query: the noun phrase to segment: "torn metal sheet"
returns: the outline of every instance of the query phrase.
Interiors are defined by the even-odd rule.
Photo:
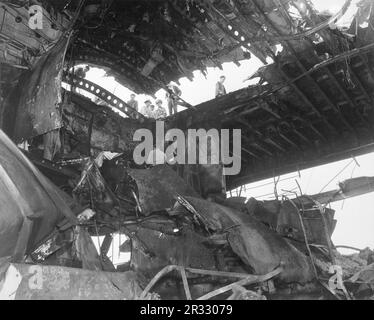
[[[112,263],[109,263],[110,260],[101,258],[100,257],[96,249],[92,239],[87,230],[83,227],[77,226],[74,231],[75,235],[75,248],[77,255],[78,259],[82,261],[82,268],[84,269],[96,271],[115,271],[115,268]]]
[[[205,238],[188,228],[179,230],[173,234],[159,231],[150,229],[152,227],[144,224],[144,227],[138,226],[131,236],[132,238],[132,246],[131,265],[134,271],[141,272],[144,276],[153,277],[160,269],[170,264],[174,264],[187,267],[200,268],[212,270],[216,270],[216,264],[214,252],[207,247],[204,243]]]
[[[68,205],[68,197],[64,195],[61,191],[42,175],[1,130],[0,133],[0,244],[0,257],[7,256],[12,256],[17,252],[20,258],[51,233],[58,222],[65,218],[72,224],[77,222],[76,218]]]
[[[303,229],[300,223],[299,212],[302,216],[307,238],[309,243],[327,246],[330,240],[326,238],[327,236],[323,231],[326,223],[329,238],[331,238],[337,222],[334,218],[335,211],[330,209],[326,208],[323,214],[324,218],[323,219],[319,209],[317,208],[300,209],[298,213],[297,209],[288,201],[286,201],[280,205],[279,213],[277,216],[276,230],[282,235],[302,241],[304,241],[304,236]]]
[[[62,112],[65,125],[69,134],[65,139],[66,141],[69,136],[73,136],[75,141],[80,143],[74,146],[65,144],[65,148],[70,152],[78,151],[82,154],[91,155],[95,157],[99,156],[102,151],[108,152],[131,154],[137,145],[133,140],[134,132],[138,129],[143,128],[152,129],[151,123],[147,122],[140,123],[139,121],[129,118],[124,118],[117,113],[108,108],[97,105],[88,99],[80,96],[77,94],[71,93],[65,95],[64,101],[62,105]]]
[[[336,221],[334,218],[335,211],[331,209],[326,208],[323,214],[324,220],[319,209],[314,207],[314,204],[306,195],[292,200],[287,200],[282,202],[277,200],[265,201],[257,201],[252,198],[244,207],[247,211],[252,213],[254,217],[282,235],[303,242],[305,241],[303,229],[300,223],[299,214],[302,216],[307,238],[309,243],[324,245],[328,245],[329,240],[325,238],[327,233],[323,232],[326,222],[329,238],[335,229]]]
[[[373,263],[363,268],[349,279],[352,283],[357,283],[359,284],[359,288],[357,289],[356,293],[359,294],[366,291],[374,292],[374,263]]]
[[[21,1],[16,2],[2,1],[0,9],[1,33],[2,41],[0,43],[0,62],[14,65],[20,68],[27,68],[27,65],[35,63],[41,52],[47,52],[58,40],[62,36],[63,32],[62,28],[56,28],[57,24],[67,30],[69,23],[68,17],[61,12],[54,11],[44,8],[43,12],[37,11],[31,16],[29,11],[32,7],[32,4],[41,3],[34,1],[30,2],[29,6],[19,5],[25,3]],[[30,29],[28,21],[31,23],[34,22],[38,28],[34,30]],[[40,17],[45,17],[45,19],[40,19]],[[41,25],[37,25],[38,21]]]
[[[273,270],[281,264],[284,269],[280,275],[280,279],[290,282],[300,282],[304,283],[313,279],[313,272],[308,257],[301,252],[286,240],[249,215],[205,200],[191,197],[185,197],[197,211],[209,221],[209,227],[214,229],[216,233],[227,233],[228,241],[232,249],[241,259],[245,264],[253,268],[257,274],[265,274]]]
[[[10,300],[132,300],[137,298],[141,293],[141,288],[138,286],[135,273],[131,272],[117,273],[99,272],[80,269],[54,266],[15,264],[11,264],[8,268],[2,288],[0,285],[0,297]]]
[[[141,204],[142,210],[145,215],[148,215],[152,212],[158,211],[170,208],[174,205],[176,197],[178,194],[198,197],[198,194],[181,178],[167,165],[157,165],[148,170],[130,169],[128,174],[133,178],[134,178],[137,184],[139,192],[139,199]]]
[[[16,142],[21,142],[35,136],[41,135],[53,130],[61,128],[63,124],[62,123],[61,113],[59,109],[59,105],[62,101],[61,96],[61,83],[64,57],[68,43],[68,38],[62,38],[49,53],[41,57],[32,70],[23,78],[19,87],[20,95],[13,137]]]

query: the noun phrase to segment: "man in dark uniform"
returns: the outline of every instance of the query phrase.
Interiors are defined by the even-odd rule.
[[[166,97],[169,111],[169,115],[176,114],[177,112],[177,107],[179,103],[180,97],[182,93],[180,89],[175,85],[170,84],[169,86],[168,84],[168,90],[166,94]]]
[[[135,94],[131,94],[130,97],[130,99],[127,103],[128,105],[137,111],[138,111],[138,102],[139,101],[135,100],[136,95]]]
[[[220,78],[220,79],[216,84],[215,96],[216,98],[221,96],[226,95],[226,91],[225,87],[223,83],[225,82],[226,77],[222,75]]]

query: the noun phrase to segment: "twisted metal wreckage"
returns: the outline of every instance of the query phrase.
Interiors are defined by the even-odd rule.
[[[0,273],[0,298],[5,299],[259,299],[368,298],[373,296],[374,253],[368,249],[348,257],[339,254],[331,240],[336,222],[333,210],[326,207],[329,203],[374,190],[374,177],[355,178],[341,183],[339,189],[312,196],[302,195],[270,201],[246,200],[240,197],[226,198],[226,191],[250,182],[373,151],[374,19],[373,1],[362,0],[350,27],[343,29],[336,24],[352,3],[348,0],[336,15],[318,13],[308,0],[226,0],[115,1],[111,0],[51,1],[2,0],[0,4],[0,125]],[[260,77],[260,83],[199,105],[164,119],[169,128],[240,128],[242,132],[242,172],[223,180],[222,165],[177,165],[137,166],[131,157],[135,146],[131,136],[139,127],[154,130],[155,124],[109,92],[84,78],[84,72],[74,72],[74,67],[82,63],[103,68],[118,81],[138,93],[152,94],[170,82],[185,76],[192,80],[194,69],[205,73],[207,67],[249,59],[253,54],[265,64],[253,77]],[[125,234],[127,239],[120,247],[121,252],[131,252],[130,262],[115,268],[107,255],[115,233]],[[30,4],[42,5],[43,29],[32,29],[28,23]],[[98,255],[91,236],[104,236]],[[100,104],[80,95],[78,89],[90,92]],[[123,118],[115,109],[127,115]],[[284,49],[278,52],[279,43]]]

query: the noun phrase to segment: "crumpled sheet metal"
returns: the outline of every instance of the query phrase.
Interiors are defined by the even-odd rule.
[[[167,165],[158,165],[146,170],[136,169],[131,169],[128,171],[130,176],[135,179],[138,187],[140,204],[143,211],[143,214],[148,215],[153,212],[163,210],[167,208],[171,208],[175,203],[175,198],[177,194],[199,197],[199,195],[181,178]]]
[[[255,218],[269,226],[280,234],[289,238],[295,239],[301,242],[305,242],[304,234],[300,222],[298,213],[290,201],[283,201],[283,202],[275,200],[267,201],[258,201],[252,198],[243,206],[248,212],[252,212]],[[330,209],[326,208],[324,214],[324,221],[318,208],[312,208],[309,204],[304,206],[304,211],[302,212],[304,225],[308,242],[310,243],[322,245],[328,245],[328,244],[324,230],[324,225],[325,221],[329,232],[329,237],[331,237],[336,225],[336,220],[334,220],[334,215],[335,211]],[[302,210],[302,206],[299,204],[302,198],[299,198],[293,202]],[[237,208],[243,210],[243,209],[239,207]]]
[[[109,271],[107,272],[115,271],[115,267],[106,259],[101,259],[97,251],[91,236],[88,232],[87,229],[79,226],[75,227],[75,249],[77,253],[78,258],[82,261],[82,268],[87,270],[100,271]]]
[[[5,285],[0,289],[0,295],[3,299],[12,300],[133,300],[140,296],[142,290],[139,286],[136,280],[136,274],[132,272],[117,273],[99,272],[81,269],[56,266],[17,264],[10,264],[6,273],[4,281]]]
[[[324,220],[318,208],[314,209],[303,210],[303,221],[308,242],[318,245],[328,246],[329,242],[324,231],[325,222],[329,233],[329,239],[331,237],[336,225],[336,221],[334,218],[335,211],[330,209],[326,208],[324,212]],[[276,231],[283,235],[291,237],[301,242],[304,242],[304,235],[297,212],[290,202],[286,201],[281,204],[277,218]]]
[[[373,292],[374,292],[374,263],[370,264],[371,265],[366,266],[361,270],[352,276],[349,280],[353,283],[359,283],[360,285],[357,291],[357,293],[369,289]]]
[[[201,199],[190,197],[185,197],[197,211],[209,221],[209,227],[214,229],[217,232],[227,232],[228,240],[232,249],[241,259],[246,264],[252,267],[256,274],[266,274],[273,270],[282,264],[284,270],[278,277],[287,282],[297,282],[304,283],[312,280],[314,276],[309,258],[298,250],[291,244],[282,237],[251,216],[241,212]]]
[[[216,270],[216,263],[213,251],[204,245],[205,238],[201,236],[192,230],[185,228],[180,233],[173,235],[164,233],[151,229],[138,226],[136,230],[136,237],[132,239],[132,243],[131,266],[136,272],[140,272],[147,277],[152,277],[165,266],[172,264],[201,269]]]
[[[76,217],[69,207],[69,197],[65,196],[60,190],[41,174],[4,133],[0,129],[0,164],[4,172],[0,176],[0,257],[13,255],[16,249],[17,240],[22,236],[26,237],[27,253],[36,245],[52,232],[58,222],[66,217],[72,224],[77,223]],[[33,227],[32,232],[27,236],[20,231],[25,221],[31,221]],[[29,206],[29,211],[22,211],[20,204],[20,199]],[[10,188],[12,184],[14,188]]]
[[[42,18],[43,16],[42,28],[37,30],[37,32],[30,30],[28,22],[31,16],[29,10],[32,4],[39,4],[35,1],[31,2],[29,6],[14,6],[15,1],[1,1],[0,14],[2,39],[8,39],[0,44],[0,59],[1,63],[6,63],[10,65],[17,64],[22,65],[29,64],[33,64],[38,57],[33,54],[36,52],[42,52],[49,49],[51,45],[57,41],[62,36],[64,29],[68,28],[70,22],[66,15],[61,12],[54,11],[50,13],[47,8],[43,8]],[[15,17],[22,19],[21,23]],[[63,26],[56,29],[56,25]],[[37,17],[37,14],[32,17]],[[62,3],[64,1],[57,1]]]
[[[41,57],[32,70],[22,80],[19,86],[20,96],[14,130],[13,134],[13,138],[17,143],[62,127],[62,117],[58,108],[61,101],[61,84],[63,63],[68,42],[68,38],[62,38],[49,53]]]

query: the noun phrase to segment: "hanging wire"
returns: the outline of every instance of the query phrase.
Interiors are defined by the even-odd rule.
[[[359,166],[358,162],[354,159],[355,161],[355,165],[352,170],[350,178],[351,179],[353,178],[354,172],[357,167],[359,167]],[[341,210],[343,210],[346,199],[345,198],[342,202]]]
[[[274,183],[274,181],[268,181],[270,182],[262,183],[264,184],[249,187],[249,184],[246,184],[245,187],[245,192],[250,191],[248,190],[258,189],[262,187],[268,186],[269,185],[273,185]],[[283,179],[279,179],[278,183],[281,182],[291,180],[298,176],[296,175],[297,176],[288,177]],[[273,195],[275,193],[270,193],[263,196]],[[236,189],[234,190],[230,190],[229,192],[238,190]]]
[[[298,207],[297,206],[294,201],[287,197],[288,196],[283,195],[283,197],[291,203],[291,204],[295,209],[298,216],[301,228],[303,232],[304,241],[310,258],[313,269],[313,271],[317,280],[319,279],[318,273],[314,262],[313,255],[311,251],[307,236],[306,231],[303,220],[303,218]],[[305,211],[305,210],[303,205],[301,201],[300,201],[302,208],[303,216]],[[297,197],[297,193],[295,193],[296,195]]]
[[[334,181],[343,171],[344,173],[344,170],[350,166],[355,160],[352,159],[348,164],[343,167],[343,169],[338,172],[325,186],[321,189],[319,193],[322,193],[329,184],[330,186],[330,183]]]
[[[277,186],[280,180],[280,176],[281,178],[280,174],[277,179],[275,177],[273,178],[274,182],[274,195],[276,200],[278,200],[279,197],[277,189]]]
[[[320,278],[317,272],[316,266],[315,266],[313,257],[308,240],[303,220],[303,216],[305,212],[304,204],[297,195],[297,192],[295,192],[296,197],[299,201],[301,207],[302,213],[301,215],[300,210],[297,206],[294,201],[284,196],[292,205],[295,209],[299,218],[300,224],[303,232],[304,240],[306,247],[308,251],[313,268],[316,278],[319,283],[336,297],[340,299],[326,284],[320,281],[325,279]],[[320,211],[326,234],[326,239],[330,253],[331,258],[334,265],[336,264],[335,258],[332,252],[330,239],[329,239],[326,221],[324,216],[325,208],[317,202],[311,198],[307,196],[309,198],[317,205]],[[343,291],[348,301],[352,299],[350,295],[346,289],[343,284]],[[301,196],[303,195],[302,190],[297,180],[295,180],[299,189],[300,195]]]

